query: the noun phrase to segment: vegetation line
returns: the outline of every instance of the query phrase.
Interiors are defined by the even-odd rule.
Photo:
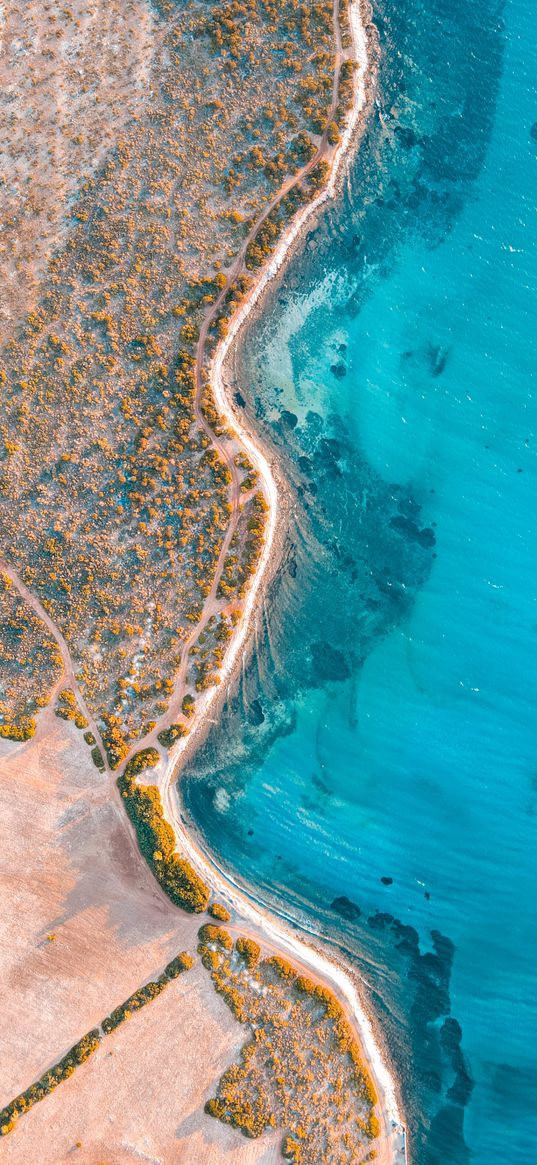
[[[192,967],[194,959],[186,952],[182,952],[168,963],[159,977],[155,980],[150,981],[140,988],[102,1020],[100,1025],[87,1033],[55,1064],[35,1082],[0,1110],[0,1136],[6,1136],[15,1129],[18,1118],[27,1112],[66,1079],[98,1049],[103,1037],[111,1033],[135,1012],[157,997],[175,979],[182,973]]]
[[[160,794],[155,785],[139,785],[136,777],[148,769],[156,766],[161,758],[155,749],[149,748],[140,751],[131,759],[117,782],[128,815],[134,827],[140,850],[161,887],[174,904],[189,912],[198,913],[205,911],[209,900],[209,888],[199,876],[190,862],[176,852],[176,837],[173,829],[164,816]]]

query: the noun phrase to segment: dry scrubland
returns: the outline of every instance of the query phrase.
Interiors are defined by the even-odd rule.
[[[6,0],[0,18],[0,250],[0,344],[10,338],[15,325],[35,303],[48,257],[64,235],[67,200],[74,196],[82,176],[90,174],[101,162],[119,130],[125,127],[146,100],[154,23],[151,6],[143,0],[72,0],[64,5],[52,0]]]
[[[353,1033],[335,996],[247,938],[233,939],[213,922],[197,927],[204,911],[237,929],[224,905],[210,904],[210,888],[179,854],[155,784],[163,752],[187,731],[199,693],[216,682],[262,540],[266,506],[256,472],[215,411],[208,379],[208,358],[286,222],[323,185],[351,97],[353,71],[345,13],[335,34],[333,0],[155,0],[155,4],[93,2],[60,7],[56,2],[7,5],[0,105],[4,118],[0,195],[6,224],[0,240],[0,621],[0,800],[0,871],[4,929],[0,953],[0,1000],[7,1023],[0,1053],[2,1155],[7,1162],[104,1162],[263,1163],[362,1165],[375,1155],[375,1095]],[[109,772],[124,761],[115,796]]]
[[[0,626],[2,630],[0,641],[0,714],[4,723],[0,723],[0,736],[27,738],[32,733],[35,713],[48,703],[50,696],[62,673],[62,662],[56,641],[46,630],[41,622],[18,594],[9,578],[0,571]]]
[[[33,5],[19,56],[13,41],[9,52],[28,77],[20,118],[9,112],[6,140],[14,210],[0,269],[3,284],[18,254],[17,281],[31,294],[22,241],[36,221],[36,271],[58,221],[58,207],[76,179],[115,137],[104,163],[69,202],[61,227],[65,237],[50,263],[30,314],[10,330],[0,354],[0,550],[57,623],[68,642],[84,697],[96,717],[113,765],[165,716],[174,685],[194,694],[213,682],[262,536],[265,506],[254,475],[235,437],[220,426],[208,388],[200,385],[198,366],[226,326],[225,318],[249,286],[249,274],[270,251],[285,219],[310,195],[325,171],[313,171],[270,212],[256,236],[249,238],[260,212],[270,207],[276,193],[314,157],[320,139],[337,142],[337,125],[327,123],[332,104],[335,60],[332,0],[228,0],[188,0],[175,4],[159,0],[152,21],[136,6],[112,5],[101,25],[100,5],[84,18],[83,9]],[[200,352],[197,346],[200,327],[217,300],[219,309]],[[341,81],[341,121],[351,79],[350,63]],[[40,21],[47,27],[45,40],[34,34]],[[205,642],[191,637],[199,620]],[[23,134],[24,116],[32,132]]]
[[[0,954],[0,1006],[9,1019],[0,1049],[1,1109],[22,1093],[31,1098],[37,1081],[44,1080],[43,1098],[12,1122],[10,1109],[2,1114],[2,1158],[10,1163],[80,1161],[89,1165],[147,1160],[157,1162],[260,1163],[330,1161],[332,1165],[360,1165],[373,1159],[378,1125],[372,1106],[376,1098],[355,1035],[334,995],[278,957],[266,957],[255,942],[221,929],[231,920],[224,904],[213,904],[199,932],[199,915],[185,915],[161,894],[140,855],[121,808],[110,801],[108,782],[96,774],[73,723],[44,713],[33,741],[20,745],[3,743],[0,825],[0,886],[4,908],[4,931]],[[48,1084],[50,1069],[61,1061],[70,1065],[55,1088]],[[88,1032],[85,1052],[65,1055]]]
[[[262,959],[259,944],[241,935],[234,943],[227,929],[206,923],[200,930],[199,951],[216,987],[237,1019],[249,1029],[250,1037],[242,1048],[240,1062],[229,1067],[219,1082],[216,1095],[207,1102],[206,1112],[255,1138],[274,1126],[287,1131],[282,1144],[282,1155],[293,1165],[327,1162],[331,1165],[363,1165],[377,1157],[371,1144],[380,1134],[380,1125],[374,1109],[377,1097],[353,1031],[333,993],[310,978],[298,973],[289,962],[276,955]]]
[[[177,910],[160,894],[128,831],[124,813],[110,803],[88,756],[78,747],[75,727],[46,712],[33,741],[23,746],[3,743],[0,824],[0,879],[4,926],[0,948],[0,998],[4,1022],[0,1053],[1,1105],[6,1104],[63,1055],[72,1044],[149,978],[156,977],[177,951],[188,948],[195,953],[199,921]],[[271,1142],[247,1143],[240,1133],[222,1128],[202,1108],[218,1078],[237,1053],[244,1036],[199,962],[174,982],[159,997],[105,1038],[91,1059],[19,1121],[14,1132],[1,1139],[2,1159],[12,1165],[73,1163],[118,1165],[144,1160],[195,1165],[202,1160],[214,1165],[230,1160],[235,1165],[267,1164],[280,1158]]]

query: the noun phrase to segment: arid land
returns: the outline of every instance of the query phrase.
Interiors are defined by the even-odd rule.
[[[212,984],[210,974],[197,955],[199,921],[218,931],[219,921],[178,911],[160,891],[141,855],[118,799],[111,797],[108,779],[97,774],[73,724],[44,711],[32,742],[4,743],[0,853],[5,935],[0,951],[2,1005],[10,1019],[1,1049],[2,1105],[21,1093],[145,982],[155,979],[179,951],[193,956],[193,967],[168,984],[164,992],[105,1036],[93,1056],[55,1089],[18,1118],[12,1131],[1,1140],[4,1158],[10,1162],[79,1160],[91,1165],[147,1160],[165,1163],[199,1161],[279,1162],[284,1135],[291,1136],[309,1116],[313,1137],[329,1114],[323,1089],[333,1073],[332,1106],[345,1103],[345,1118],[328,1126],[332,1139],[331,1162],[363,1161],[374,1147],[382,1160],[393,1160],[383,1139],[372,1143],[353,1122],[372,1111],[367,1100],[353,1100],[355,1067],[343,1045],[332,1041],[326,1003],[295,994],[294,983],[268,977],[276,992],[258,987],[238,956],[233,956],[226,972],[242,993],[246,1012],[239,1023]],[[259,1042],[265,1092],[255,1139],[245,1138],[229,1121],[248,1127],[252,1090],[258,1095],[256,1063],[235,1085],[235,1102],[223,1124],[204,1111],[205,1102],[218,1095],[252,1037],[268,1039],[267,1051]],[[242,916],[231,897],[224,898],[230,942],[256,931]],[[280,947],[261,929],[256,936],[264,958],[278,956]],[[312,977],[310,967],[293,958],[293,975]],[[368,1081],[362,1074],[362,1051],[359,1047],[358,1079]],[[323,980],[312,973],[316,985],[324,992]],[[257,997],[264,1010],[256,1017]]]
[[[3,906],[0,991],[5,1022],[0,1050],[1,1106],[35,1080],[80,1037],[147,980],[154,977],[179,950],[196,950],[199,919],[174,908],[161,892],[140,855],[119,802],[111,800],[104,780],[98,776],[74,726],[45,712],[33,740],[26,745],[3,744],[1,793],[1,889]],[[10,1163],[34,1162],[43,1165],[79,1161],[85,1165],[119,1165],[136,1161],[233,1163],[277,1162],[281,1135],[252,1142],[204,1113],[203,1107],[223,1071],[237,1056],[245,1037],[198,960],[193,968],[171,984],[163,994],[116,1030],[75,1074],[19,1120],[15,1132],[2,1139],[2,1159]]]
[[[300,953],[280,981],[270,962],[279,954],[261,921],[259,970],[251,969],[238,944],[252,929],[235,897],[194,853],[186,877],[201,895],[196,911],[222,890],[230,927],[225,956],[207,940],[196,957],[199,921],[168,901],[147,867],[169,891],[168,869],[184,880],[169,779],[191,724],[199,724],[247,633],[254,593],[262,579],[272,501],[263,459],[222,400],[217,358],[260,283],[253,281],[291,222],[291,233],[331,180],[355,94],[355,44],[345,6],[257,0],[220,5],[192,2],[129,8],[130,52],[120,53],[129,24],[98,23],[99,8],[28,7],[36,35],[20,42],[22,56],[58,40],[37,54],[27,98],[43,158],[63,141],[44,188],[57,179],[56,201],[44,197],[9,219],[3,259],[12,284],[2,309],[7,338],[2,355],[1,565],[4,624],[0,716],[6,839],[3,849],[7,937],[1,951],[6,1013],[13,1017],[5,1047],[2,1105],[23,1094],[3,1127],[8,1161],[279,1161],[306,1162],[313,1151],[335,1163],[399,1160],[393,1124],[370,1076],[374,1061],[345,1002],[323,987],[325,969],[316,964],[306,989]],[[144,818],[127,820],[112,772],[122,762],[135,776],[119,778],[150,803],[155,852],[143,846]],[[10,120],[12,194],[32,185],[32,149],[15,117]],[[74,117],[95,130],[95,109],[104,114],[99,143],[77,132],[78,161],[66,146]],[[248,1003],[240,1015],[226,997],[226,986],[207,973],[222,956],[226,975]],[[115,107],[130,72],[138,78],[123,106],[120,136]],[[136,766],[140,742],[153,748],[155,773]],[[181,950],[195,961],[177,976],[167,971]],[[95,1050],[69,1061],[89,1031]],[[35,247],[24,241],[30,214],[35,220]],[[95,70],[94,51],[118,65]],[[50,87],[63,98],[50,110]],[[72,81],[73,58],[84,101]],[[17,4],[5,27],[17,27]],[[99,26],[92,40],[89,17]]]
[[[219,418],[207,373],[207,360],[288,220],[326,181],[353,93],[352,37],[340,26],[347,10],[330,0],[305,5],[266,0],[218,4],[188,0],[178,5],[161,2],[154,7],[146,92],[100,164],[65,201],[61,230],[28,314],[27,294],[10,306],[11,327],[0,355],[1,406],[0,411],[0,548],[7,570],[29,588],[52,618],[69,646],[82,695],[98,725],[111,765],[115,767],[148,735],[169,726],[172,703],[177,733],[189,728],[182,704],[216,682],[225,647],[239,618],[248,578],[261,548],[266,507],[262,485],[235,432]],[[27,711],[16,704],[4,708],[2,732],[7,736]],[[38,129],[48,148],[65,131],[59,116]],[[15,177],[21,147],[11,126]],[[49,81],[61,94],[69,87],[54,75]],[[33,95],[28,94],[30,123],[35,117]],[[79,116],[92,120],[91,102]]]

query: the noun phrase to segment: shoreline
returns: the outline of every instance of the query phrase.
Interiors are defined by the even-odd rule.
[[[390,1161],[408,1163],[406,1129],[395,1074],[373,1031],[373,1024],[354,981],[355,976],[342,958],[337,963],[304,939],[293,934],[288,923],[270,915],[266,909],[237,885],[230,873],[220,867],[204,853],[181,816],[179,797],[175,795],[175,784],[187,760],[198,749],[224,696],[224,690],[232,686],[251,640],[261,596],[280,561],[284,534],[283,512],[288,498],[276,464],[252,430],[246,418],[239,416],[230,399],[226,365],[243,326],[257,308],[264,293],[288,261],[295,246],[302,240],[305,226],[338,191],[345,176],[345,167],[355,136],[361,134],[373,94],[375,69],[368,50],[373,38],[368,0],[350,0],[348,8],[354,55],[357,64],[354,103],[333,160],[327,185],[296,217],[283,234],[263,273],[230,323],[228,332],[218,345],[208,370],[218,411],[234,430],[257,470],[269,509],[261,554],[250,582],[242,616],[228,647],[221,670],[219,686],[208,690],[199,702],[191,732],[171,749],[159,785],[165,817],[174,830],[180,849],[217,893],[223,894],[245,920],[258,929],[261,940],[272,942],[333,986],[349,1010],[359,1036],[367,1064],[379,1093],[379,1110]]]
[[[255,605],[279,565],[283,535],[281,513],[287,503],[286,488],[275,459],[271,458],[262,441],[250,426],[248,419],[238,413],[228,395],[226,368],[241,330],[258,308],[264,293],[281,272],[303,237],[305,227],[323,205],[336,196],[343,180],[351,146],[356,135],[361,135],[373,97],[376,68],[370,52],[373,25],[368,0],[349,0],[348,11],[355,60],[358,64],[355,99],[340,141],[333,157],[329,179],[318,195],[301,210],[284,231],[272,256],[263,269],[261,275],[230,322],[227,333],[218,344],[208,368],[209,380],[219,412],[236,433],[259,475],[268,510],[261,554],[248,586],[248,592],[240,620],[229,642],[219,673],[219,684],[200,695],[188,735],[179,739],[168,754],[176,775],[201,744],[210,724],[209,712],[217,712],[225,689],[231,687],[243,660],[238,654],[243,646],[247,650],[257,616]]]
[[[286,918],[271,912],[239,883],[230,871],[208,855],[199,842],[199,831],[183,817],[182,805],[173,785],[165,785],[165,773],[160,788],[164,812],[178,839],[181,851],[215,892],[245,920],[258,935],[261,944],[273,944],[291,958],[294,964],[313,972],[318,979],[329,985],[344,1004],[356,1029],[365,1059],[379,1096],[378,1110],[386,1141],[391,1150],[389,1157],[378,1158],[386,1165],[408,1165],[409,1159],[405,1118],[403,1113],[397,1081],[389,1059],[374,1031],[375,1024],[374,1013],[361,996],[358,974],[343,956],[331,957],[316,945],[327,942],[326,937],[312,929],[298,935],[294,932],[303,925],[298,918]]]

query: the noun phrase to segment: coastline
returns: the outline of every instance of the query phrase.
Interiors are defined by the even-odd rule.
[[[273,943],[279,952],[283,951],[298,965],[329,985],[348,1010],[361,1044],[366,1062],[379,1095],[379,1117],[384,1128],[384,1136],[391,1149],[390,1156],[378,1159],[394,1165],[406,1165],[409,1161],[405,1119],[396,1078],[388,1057],[375,1033],[375,1018],[363,997],[358,975],[343,956],[330,957],[316,944],[324,941],[324,937],[312,930],[298,936],[293,929],[302,925],[295,919],[286,920],[272,914],[240,885],[227,869],[217,864],[202,848],[191,823],[187,823],[181,811],[181,805],[173,784],[166,784],[166,772],[159,782],[165,816],[174,829],[181,851],[216,894],[235,910],[265,945]]]
[[[284,517],[287,495],[276,464],[244,418],[239,415],[230,398],[231,378],[226,366],[244,324],[259,307],[264,292],[283,269],[296,245],[302,241],[305,226],[340,189],[352,144],[360,136],[373,95],[375,66],[369,44],[373,41],[370,10],[366,0],[350,0],[348,12],[355,59],[358,63],[354,103],[333,159],[329,179],[322,191],[300,212],[285,231],[263,273],[230,323],[229,330],[215,351],[208,372],[219,413],[231,425],[258,472],[269,509],[261,554],[249,585],[244,609],[223,661],[219,686],[208,690],[200,699],[190,734],[176,743],[158,782],[165,816],[175,832],[179,847],[203,879],[260,933],[261,941],[272,942],[335,989],[348,1007],[379,1095],[381,1119],[391,1162],[408,1162],[406,1128],[394,1073],[375,1035],[372,1023],[353,973],[341,957],[337,963],[305,939],[296,937],[288,924],[272,917],[261,905],[251,900],[230,875],[205,855],[182,818],[174,784],[189,757],[199,748],[211,722],[211,713],[216,714],[227,690],[232,686],[250,644],[262,594],[280,561],[285,529]]]
[[[219,674],[219,686],[209,689],[198,698],[196,711],[187,736],[180,738],[170,751],[169,760],[173,762],[174,776],[178,777],[181,769],[202,743],[210,722],[209,712],[217,713],[225,691],[231,687],[242,664],[241,648],[248,649],[257,616],[256,605],[279,564],[284,533],[283,513],[287,500],[286,487],[277,465],[248,421],[234,406],[230,394],[232,377],[227,367],[243,327],[260,308],[260,302],[266,290],[283,270],[294,250],[302,242],[306,226],[324,204],[336,196],[344,179],[351,147],[358,144],[373,99],[376,67],[371,45],[374,31],[369,0],[348,0],[349,24],[354,50],[354,58],[358,64],[355,99],[339,144],[333,156],[329,180],[317,196],[300,211],[284,231],[271,258],[231,321],[227,333],[215,349],[208,371],[215,402],[220,413],[236,433],[259,475],[268,510],[261,555],[249,583],[248,592],[240,620],[229,642]]]

